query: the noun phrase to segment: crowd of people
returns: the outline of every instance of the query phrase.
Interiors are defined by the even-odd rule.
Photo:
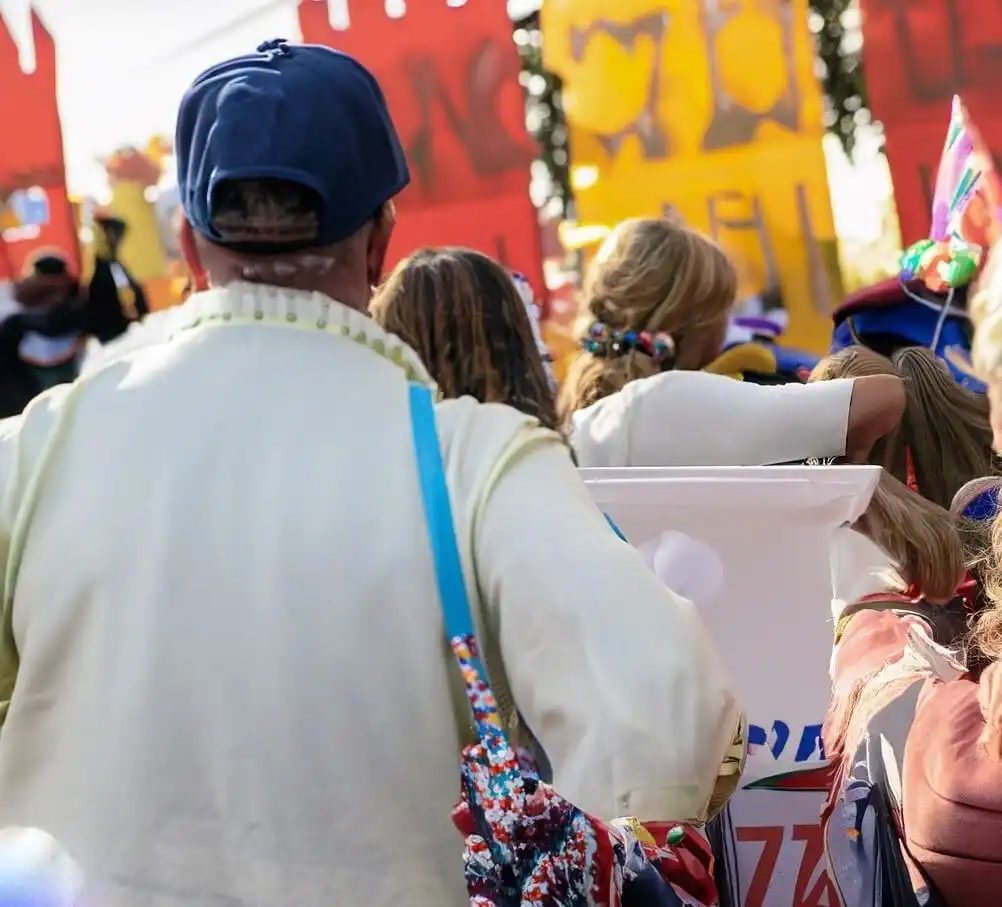
[[[968,296],[977,331],[965,369],[987,383],[988,393],[963,385],[932,344],[884,332],[872,343],[856,335],[804,378],[778,381],[760,344],[743,359],[725,341],[739,281],[721,248],[671,215],[618,224],[590,264],[582,289],[581,353],[558,390],[540,342],[527,283],[479,251],[425,248],[382,273],[409,168],[377,82],[356,60],[330,50],[275,41],[199,75],[180,103],[175,146],[184,223],[180,240],[195,290],[179,307],[97,335],[108,343],[82,370],[38,383],[24,412],[0,422],[0,825],[48,831],[83,867],[89,904],[111,907],[238,904],[459,904],[466,900],[457,767],[465,744],[464,803],[480,823],[467,831],[465,884],[476,894],[478,841],[497,862],[516,836],[504,822],[526,791],[551,791],[597,822],[639,821],[628,839],[668,883],[656,899],[626,862],[615,894],[628,904],[716,904],[719,879],[703,855],[704,832],[737,786],[748,742],[741,700],[692,603],[669,589],[593,503],[576,467],[754,466],[839,462],[883,467],[867,513],[832,539],[834,646],[824,745],[833,770],[823,820],[831,874],[847,904],[993,905],[1002,871],[1002,532],[994,532],[1002,426],[1002,256],[990,257]],[[502,728],[523,759],[489,804],[475,767],[503,750]],[[435,395],[432,434],[448,494],[434,506],[418,407],[424,392]],[[90,330],[78,319],[39,329],[27,311],[17,321],[19,362],[33,330],[74,344]],[[477,645],[445,636],[458,599],[469,602]],[[82,310],[65,267],[39,262],[63,281],[48,301]],[[571,873],[550,869],[547,897],[473,902],[550,904]],[[619,903],[585,888],[564,904]],[[476,721],[472,722],[448,642],[460,658]],[[653,855],[671,852],[686,872],[672,874]],[[460,570],[449,577],[443,547],[454,546]],[[528,884],[509,864],[509,894]],[[494,699],[479,681],[481,658]]]

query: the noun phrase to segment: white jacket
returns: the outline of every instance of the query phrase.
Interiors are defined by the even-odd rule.
[[[35,825],[52,833],[81,863],[100,907],[216,907],[220,904],[319,907],[463,904],[462,842],[449,817],[458,792],[457,672],[446,649],[411,445],[407,381],[430,381],[414,352],[359,313],[319,295],[239,284],[194,296],[180,309],[173,338],[127,355],[71,386],[58,387],[0,426],[0,562],[6,567],[0,657],[0,699],[11,698],[0,737],[0,825]],[[591,501],[558,437],[512,409],[463,399],[439,404],[438,417],[459,543],[473,600],[496,636],[517,706],[549,755],[558,789],[594,814],[669,819],[701,818],[740,715],[725,674],[691,604],[666,590],[635,551],[616,539]]]
[[[171,333],[175,319],[183,316],[175,307],[150,312],[143,319],[130,323],[125,333],[103,345],[93,337],[88,344],[80,368],[81,374],[88,374],[98,370],[111,361],[139,349],[165,341]]]
[[[573,415],[572,442],[581,467],[763,466],[816,457],[823,458],[844,456],[853,380],[845,379],[806,384],[760,385],[702,371],[671,371],[636,381]]]

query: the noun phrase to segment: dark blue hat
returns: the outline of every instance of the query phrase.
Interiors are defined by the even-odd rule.
[[[175,149],[180,200],[190,225],[212,242],[226,244],[213,223],[214,194],[221,182],[232,180],[278,179],[302,185],[315,193],[320,203],[318,234],[306,246],[329,245],[354,234],[411,181],[407,163],[380,87],[373,75],[352,57],[319,45],[290,45],[280,39],[261,44],[257,52],[221,63],[199,74],[181,101],[176,128]]]

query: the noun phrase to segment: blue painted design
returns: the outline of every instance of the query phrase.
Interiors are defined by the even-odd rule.
[[[46,226],[50,221],[50,207],[47,192],[39,187],[33,187],[26,189],[20,189],[13,192],[8,199],[8,204],[19,222],[17,226]]]
[[[964,510],[962,516],[966,519],[977,521],[985,521],[992,520],[998,515],[1000,487],[992,487],[983,491],[973,498]]]
[[[770,733],[766,728],[755,724],[749,724],[748,738],[749,746],[768,746],[773,758],[778,760],[786,749],[791,737],[789,724],[779,720],[772,722],[771,729],[773,740],[769,743]],[[813,724],[804,727],[800,735],[794,758],[795,763],[822,761],[826,758],[821,737],[822,724]]]
[[[776,358],[777,370],[782,373],[790,372],[795,373],[802,371],[810,372],[820,361],[820,357],[812,353],[774,344],[769,346]]]

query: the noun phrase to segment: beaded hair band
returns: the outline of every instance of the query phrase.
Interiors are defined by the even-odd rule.
[[[591,326],[585,339],[581,341],[581,346],[589,353],[602,358],[614,358],[625,355],[633,351],[639,351],[649,356],[658,364],[671,363],[675,354],[675,343],[670,335],[662,332],[654,333],[643,331],[628,331],[622,332],[613,330],[601,322],[595,322]]]

